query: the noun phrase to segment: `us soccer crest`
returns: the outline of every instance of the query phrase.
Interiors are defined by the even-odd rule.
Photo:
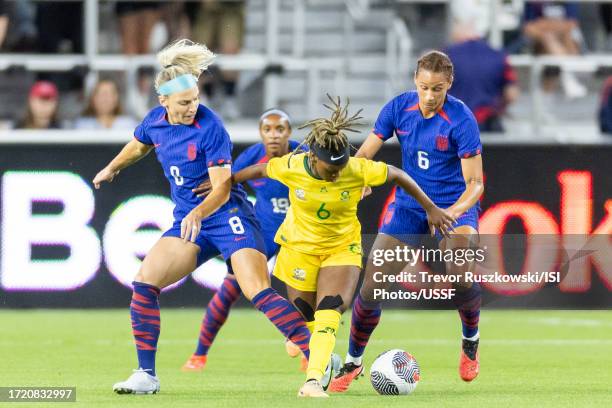
[[[447,151],[449,148],[449,141],[448,136],[444,135],[438,135],[436,138],[436,149],[440,151]]]
[[[297,280],[304,281],[305,281],[306,275],[306,271],[303,269],[299,268],[295,268],[293,271],[293,278]]]
[[[189,161],[192,161],[196,159],[197,155],[197,146],[193,143],[189,143],[188,146],[187,156]]]
[[[298,199],[304,200],[305,198],[305,191],[303,189],[299,189],[299,188],[295,190],[295,194]]]

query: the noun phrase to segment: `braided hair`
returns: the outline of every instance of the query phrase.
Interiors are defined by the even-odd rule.
[[[289,162],[292,156],[297,153],[303,151],[301,148],[306,144],[312,151],[315,144],[326,150],[333,151],[341,151],[348,146],[353,147],[349,142],[345,132],[359,132],[359,130],[353,128],[354,125],[359,125],[358,120],[362,119],[360,115],[363,109],[361,109],[351,116],[348,114],[349,98],[346,99],[346,103],[343,107],[339,95],[336,100],[327,93],[327,96],[331,103],[331,106],[327,104],[322,105],[332,112],[331,118],[318,118],[307,122],[298,128],[301,129],[308,127],[313,127],[304,140],[294,151],[289,158]]]

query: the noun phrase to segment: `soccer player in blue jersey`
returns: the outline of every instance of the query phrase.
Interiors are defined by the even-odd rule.
[[[300,313],[285,299],[280,296],[271,288],[266,262],[264,241],[252,207],[241,186],[231,186],[231,158],[232,144],[223,124],[214,112],[199,103],[197,78],[212,62],[214,55],[203,45],[186,40],[180,40],[163,49],[157,56],[162,68],[156,77],[155,86],[161,106],[154,108],[135,130],[134,137],[110,163],[95,176],[93,183],[97,189],[103,181],[110,182],[124,169],[154,150],[171,188],[171,197],[174,203],[174,224],[158,241],[148,253],[134,279],[132,300],[130,306],[132,325],[138,357],[138,368],[127,380],[114,385],[113,390],[118,393],[152,394],[159,391],[159,381],[155,371],[155,358],[160,330],[159,296],[161,289],[176,282],[194,270],[196,266],[221,253],[230,264],[245,296],[288,338],[301,348],[308,358],[310,333]],[[208,178],[213,190],[203,199],[198,197],[192,190]]]
[[[293,151],[300,143],[289,139],[292,131],[290,118],[287,113],[279,109],[270,109],[262,114],[259,121],[259,132],[262,142],[251,146],[238,156],[232,167],[233,172],[237,172],[251,165],[265,163],[273,157],[281,157]],[[201,324],[197,347],[194,353],[182,367],[182,371],[202,371],[206,364],[208,352],[217,334],[229,315],[230,309],[233,304],[240,296],[241,290],[233,274],[228,273],[221,286],[209,303]],[[277,253],[279,245],[274,242],[274,237],[286,214],[289,206],[288,188],[279,182],[268,178],[249,180],[248,184],[256,195],[255,214],[260,223],[266,250],[266,256],[269,261]],[[286,344],[288,353],[293,357],[299,355],[301,351],[298,347],[288,340]],[[195,189],[195,193],[201,193],[201,189]]]
[[[446,54],[433,50],[419,59],[414,78],[417,89],[397,96],[383,107],[372,131],[355,156],[372,158],[387,140],[395,135],[400,143],[404,171],[410,175],[438,207],[445,208],[457,220],[451,238],[438,237],[440,249],[457,249],[470,247],[478,238],[479,199],[483,192],[482,150],[477,123],[472,113],[463,102],[447,94],[453,79],[453,65]],[[400,272],[392,262],[375,268],[371,260],[366,267],[363,284],[353,306],[349,350],[343,367],[330,385],[330,391],[346,392],[351,382],[363,372],[362,358],[369,339],[379,321],[381,313],[380,301],[374,298],[374,289],[382,286],[374,281],[373,274],[378,271],[389,276]],[[410,195],[398,187],[395,202],[389,206],[390,216],[386,217],[371,252],[407,245],[414,246],[413,237],[418,234],[426,234],[428,230],[425,213]],[[461,319],[463,337],[459,371],[462,380],[471,381],[479,374],[478,344],[479,340],[478,326],[481,298],[480,286],[462,281],[454,286],[457,291],[453,299]],[[447,263],[447,273],[461,275],[474,266],[467,263],[462,266]]]

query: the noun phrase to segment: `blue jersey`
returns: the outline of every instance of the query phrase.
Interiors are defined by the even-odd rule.
[[[171,198],[175,205],[174,212],[175,221],[180,221],[194,208],[204,200],[191,191],[203,181],[209,178],[208,167],[231,164],[232,145],[229,136],[222,123],[215,113],[203,105],[199,105],[194,121],[192,125],[172,125],[167,121],[165,108],[161,106],[157,107],[150,111],[139,126],[135,129],[134,137],[142,143],[154,146],[157,158],[171,187]],[[238,185],[232,188],[230,199],[216,212],[220,213],[236,207],[245,207],[246,195],[242,187]]]
[[[288,189],[285,185],[275,180],[267,178],[246,181],[255,193],[256,197],[255,211],[256,216],[260,223],[266,240],[271,237],[272,242],[276,232],[285,218],[289,206]],[[238,156],[233,165],[233,172],[237,172],[249,166],[268,162],[269,158],[266,155],[264,143],[258,143],[248,148]],[[292,152],[299,144],[299,142],[289,140],[289,151]]]
[[[403,170],[412,177],[436,205],[444,208],[454,204],[466,188],[461,167],[461,159],[471,157],[480,154],[482,150],[478,126],[472,113],[463,102],[449,95],[439,112],[429,119],[423,117],[418,105],[418,95],[416,91],[409,91],[394,98],[383,107],[375,124],[373,131],[383,142],[396,135],[401,145]],[[417,201],[402,189],[398,187],[395,201],[397,207],[412,208],[421,208]]]

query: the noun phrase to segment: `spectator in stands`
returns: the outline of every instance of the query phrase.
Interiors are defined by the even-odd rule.
[[[38,81],[30,89],[26,112],[24,118],[17,122],[16,129],[58,129],[61,127],[57,116],[59,101],[59,95],[57,87],[52,82],[46,81]]]
[[[38,33],[36,44],[39,52],[46,53],[83,53],[83,2],[36,2],[36,16],[35,20]]]
[[[601,104],[599,114],[599,120],[600,128],[601,132],[612,135],[612,76],[609,76],[605,82],[602,92]]]
[[[483,38],[484,32],[477,28],[477,8],[469,6],[466,1],[462,1],[465,7],[460,10],[453,11],[453,25],[451,33],[452,44],[445,51],[450,58],[454,66],[454,79],[449,93],[463,101],[473,112],[477,120],[480,130],[484,132],[499,132],[503,131],[501,118],[507,106],[515,101],[519,94],[519,88],[516,84],[516,73],[507,61],[507,57],[503,52],[493,49]]]
[[[78,129],[134,129],[138,123],[132,118],[123,114],[120,98],[119,88],[115,82],[109,79],[103,79],[98,82],[91,93],[88,104],[81,117],[75,121],[74,127]]]
[[[116,3],[116,13],[119,19],[122,48],[123,53],[127,55],[146,54],[150,52],[149,45],[151,35],[153,28],[160,18],[160,10],[161,2],[153,1],[122,1]]]
[[[223,2],[218,0],[203,0],[193,28],[194,40],[205,44],[213,51],[223,54],[236,54],[240,51],[242,44],[244,17],[244,1]],[[239,72],[233,71],[223,71],[219,74],[223,97],[220,110],[224,120],[235,120],[240,114],[236,98],[236,84]],[[210,80],[205,83],[204,90],[207,97],[211,100],[215,95],[215,84]],[[216,101],[212,99],[213,106]],[[209,77],[207,79],[214,79]]]
[[[6,1],[4,0],[0,0],[0,48],[1,48],[3,44],[6,37],[7,30],[9,22],[9,18]]]
[[[166,3],[161,9],[161,16],[167,30],[168,38],[168,43],[183,38],[192,38],[191,29],[200,8],[200,3],[198,2],[181,0],[176,0]]]
[[[536,52],[553,55],[576,55],[580,53],[579,41],[581,36],[578,24],[578,6],[573,2],[549,1],[529,1],[525,3],[523,27],[523,32],[527,38],[534,42]],[[580,83],[571,72],[562,69],[561,76],[561,84],[566,95],[570,98],[576,98],[585,96],[587,92],[585,86]],[[550,91],[551,87],[545,83],[545,90]]]

